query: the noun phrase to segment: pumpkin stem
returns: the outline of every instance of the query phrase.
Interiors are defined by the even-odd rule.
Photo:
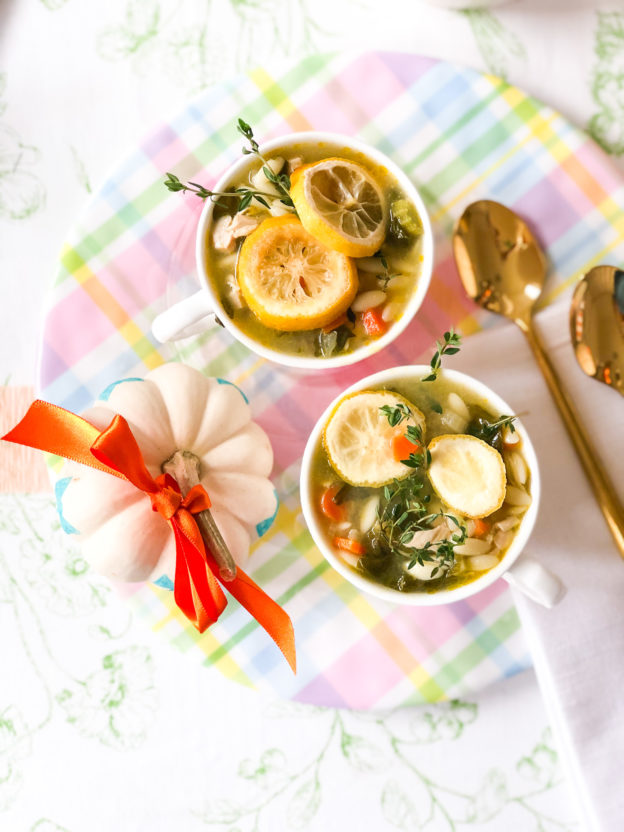
[[[210,551],[218,565],[221,578],[226,582],[231,581],[236,577],[236,564],[209,510],[204,510],[194,516],[206,547]],[[162,471],[169,474],[175,479],[179,486],[184,497],[192,487],[200,483],[200,462],[197,456],[185,450],[178,450],[167,460],[161,466]]]

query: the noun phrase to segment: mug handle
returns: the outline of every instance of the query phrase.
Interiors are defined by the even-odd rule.
[[[175,304],[157,316],[152,323],[152,333],[159,342],[163,343],[191,336],[205,330],[208,323],[205,319],[210,316],[214,318],[215,312],[211,305],[208,295],[205,290],[201,290]]]
[[[502,576],[509,584],[537,603],[549,609],[553,607],[561,601],[565,594],[566,588],[560,579],[535,559],[527,555],[522,555]]]

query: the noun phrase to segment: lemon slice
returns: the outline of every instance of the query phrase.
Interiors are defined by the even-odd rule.
[[[331,249],[356,258],[370,256],[378,250],[385,239],[388,219],[388,210],[382,190],[369,171],[360,164],[341,158],[330,158],[295,169],[292,175],[290,195],[303,225],[316,238]]]
[[[413,470],[394,458],[392,448],[395,437],[403,435],[408,425],[421,426],[424,438],[425,417],[417,407],[399,394],[389,391],[360,391],[348,395],[340,401],[332,413],[324,429],[322,440],[331,466],[345,482],[357,486],[379,487],[409,475]],[[397,426],[391,427],[385,414],[379,409],[387,404],[392,408],[402,405],[408,408],[411,415]]]
[[[345,312],[356,295],[358,285],[357,270],[352,259],[327,248],[307,232],[296,217],[290,215],[265,219],[246,239],[241,248],[237,265],[237,277],[242,294],[247,304],[263,324],[273,329],[284,331],[310,330],[327,325]]]
[[[506,484],[506,473],[503,459],[499,452],[482,440],[470,435],[460,434],[438,436],[431,441],[428,448],[431,455],[428,473],[431,484],[438,495],[446,505],[463,516],[476,519],[487,516],[500,508],[505,498]]]

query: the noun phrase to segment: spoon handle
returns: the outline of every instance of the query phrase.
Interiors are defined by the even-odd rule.
[[[624,509],[599,459],[585,430],[582,426],[567,393],[563,389],[557,373],[539,341],[530,321],[527,328],[521,325],[556,404],[591,485],[598,503],[622,557],[624,558]]]

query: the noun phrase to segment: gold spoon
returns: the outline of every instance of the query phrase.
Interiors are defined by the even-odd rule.
[[[624,511],[615,491],[600,463],[569,399],[562,387],[556,372],[536,336],[532,319],[533,307],[541,292],[546,278],[546,259],[529,228],[514,212],[499,203],[485,200],[470,204],[457,223],[453,237],[454,254],[461,279],[468,295],[484,308],[502,315],[513,321],[525,334],[559,411],[594,491],[596,498],[622,556],[624,559]]]
[[[610,386],[624,396],[624,271],[611,266],[601,265],[590,270],[576,286],[571,304],[570,327],[572,342],[578,363],[586,374]]]

